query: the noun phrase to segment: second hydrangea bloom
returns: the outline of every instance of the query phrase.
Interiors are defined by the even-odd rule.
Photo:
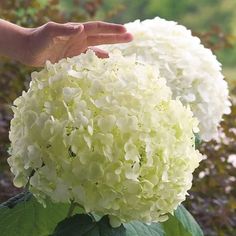
[[[228,89],[227,84],[224,80],[221,71],[221,65],[209,49],[204,48],[199,39],[192,36],[191,31],[173,21],[168,21],[157,17],[151,20],[145,20],[141,22],[138,20],[125,25],[128,31],[134,35],[134,40],[127,44],[117,44],[103,47],[111,51],[118,48],[122,51],[123,55],[127,56],[136,55],[139,61],[152,65],[160,69],[160,75],[166,78],[167,84],[172,90],[174,99],[179,97],[183,104],[189,104],[194,114],[199,120],[200,135],[203,140],[208,141],[217,136],[217,128],[224,114],[230,113],[230,103],[228,99]]]
[[[167,213],[171,213],[184,200],[192,182],[192,173],[202,158],[201,154],[194,148],[194,136],[193,131],[197,132],[197,122],[189,108],[184,107],[180,101],[171,99],[171,91],[166,85],[166,81],[159,76],[159,71],[137,62],[135,57],[131,58],[125,58],[119,54],[106,59],[99,59],[91,51],[86,54],[69,59],[63,59],[57,64],[53,65],[49,63],[41,72],[32,74],[32,81],[29,91],[25,93],[14,102],[14,117],[11,123],[10,139],[12,143],[11,156],[8,161],[15,176],[14,182],[18,186],[25,186],[29,180],[30,189],[41,202],[47,197],[58,202],[69,202],[73,200],[83,206],[87,212],[95,212],[101,215],[110,215],[111,223],[139,220],[146,222],[155,222],[167,220]]]

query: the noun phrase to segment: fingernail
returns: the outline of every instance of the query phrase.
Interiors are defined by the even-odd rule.
[[[124,39],[128,41],[132,41],[133,39],[133,35],[130,33],[125,33],[124,38]]]

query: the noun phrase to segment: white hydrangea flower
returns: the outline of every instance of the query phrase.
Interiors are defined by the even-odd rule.
[[[48,197],[57,202],[69,202],[73,200],[83,206],[87,212],[95,212],[100,215],[109,215],[113,226],[119,222],[127,222],[133,220],[140,220],[144,222],[152,222],[163,221],[167,219],[167,213],[172,213],[185,198],[187,193],[191,186],[193,170],[198,166],[202,156],[194,147],[194,136],[193,131],[197,132],[198,120],[194,118],[190,108],[184,107],[180,101],[171,99],[171,91],[166,85],[166,81],[158,75],[158,71],[147,65],[138,63],[135,58],[125,58],[120,54],[111,55],[108,59],[98,59],[93,52],[89,51],[85,54],[72,58],[64,59],[55,65],[48,63],[42,71],[33,73],[29,90],[15,100],[13,109],[14,117],[11,122],[10,138],[11,142],[11,156],[8,161],[15,176],[14,181],[15,185],[19,187],[29,184],[31,192],[41,201]]]
[[[173,21],[167,21],[157,17],[151,20],[145,20],[141,22],[137,20],[131,23],[125,24],[126,29],[134,35],[134,40],[127,44],[117,44],[109,46],[104,46],[104,48],[112,51],[117,48],[122,50],[124,56],[128,56],[136,54],[139,61],[151,64],[159,68],[161,76],[167,79],[167,84],[172,90],[174,98],[179,97],[183,104],[189,104],[194,114],[199,120],[200,135],[203,140],[208,141],[217,136],[217,128],[222,118],[223,114],[230,114],[230,103],[228,99],[228,88],[227,84],[224,80],[221,71],[221,65],[209,49],[204,48],[199,39],[191,35],[191,31]]]

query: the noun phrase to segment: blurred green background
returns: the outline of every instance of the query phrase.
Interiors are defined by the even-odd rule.
[[[111,22],[124,23],[137,19],[141,20],[158,16],[181,23],[191,29],[194,35],[199,36],[205,46],[212,49],[223,65],[223,72],[230,87],[231,99],[233,103],[231,115],[224,117],[219,139],[208,143],[202,143],[199,150],[208,156],[194,174],[193,187],[185,204],[203,228],[205,236],[231,236],[236,235],[236,118],[236,4],[236,0],[132,0],[30,0],[0,0],[0,18],[5,19],[17,24],[27,27],[36,27],[49,21],[63,22],[74,21],[102,20]],[[27,89],[30,79],[30,74],[34,69],[4,58],[0,58],[0,203],[20,191],[12,186],[10,173],[6,161],[9,144],[8,135],[10,122],[12,115],[10,107],[14,99],[21,94],[22,90]]]

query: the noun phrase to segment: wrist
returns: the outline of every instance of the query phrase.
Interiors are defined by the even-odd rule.
[[[0,55],[8,57],[19,61],[23,63],[25,63],[25,61],[27,61],[28,50],[29,36],[32,29],[28,29],[14,24],[7,21],[3,20],[0,19],[0,34],[4,36],[5,37],[0,37]]]
[[[24,64],[30,64],[30,54],[31,36],[34,29],[30,28],[24,28],[22,26],[19,32],[19,50],[17,54],[16,56],[15,54],[15,58],[19,61]]]

